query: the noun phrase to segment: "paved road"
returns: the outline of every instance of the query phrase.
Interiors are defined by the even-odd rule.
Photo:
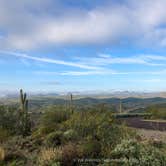
[[[121,123],[125,123],[127,126],[137,128],[146,129],[155,130],[166,131],[166,122],[156,122],[144,121],[142,118],[138,117],[130,117],[128,118],[120,118],[117,120]]]

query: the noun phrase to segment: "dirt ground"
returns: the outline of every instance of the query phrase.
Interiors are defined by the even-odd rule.
[[[166,143],[166,131],[162,131],[152,130],[141,129],[137,129],[138,134],[140,135],[143,140],[151,140],[149,139],[154,140],[156,140],[161,141]]]

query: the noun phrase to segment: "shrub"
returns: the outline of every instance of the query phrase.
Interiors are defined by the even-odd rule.
[[[21,165],[25,165],[27,161],[27,160],[26,156],[22,153],[22,151],[17,150],[15,151],[7,151],[6,154],[5,159],[5,163],[9,163],[12,165],[13,164],[15,166],[15,165],[19,165],[21,162],[22,164]],[[5,164],[7,165],[9,164]]]
[[[146,108],[145,111],[150,114],[151,114],[151,117],[149,118],[156,119],[166,119],[166,105],[164,104],[156,104],[158,105],[153,105]]]
[[[40,123],[38,130],[35,131],[35,133],[33,133],[34,137],[41,137],[46,135],[50,133],[55,131],[56,130],[62,130],[61,126],[63,127],[62,123],[69,119],[70,115],[70,112],[68,112],[62,107],[52,107],[47,110],[49,111],[47,111],[43,114],[41,118]]]
[[[112,121],[112,118],[111,113],[107,112],[103,113],[102,111],[102,113],[95,111],[86,111],[84,112],[78,112],[74,113],[74,114],[69,120],[65,122],[65,124],[70,130],[71,128],[73,129],[78,133],[80,137],[86,137],[90,135],[93,136],[95,136],[97,131],[97,127],[99,126],[106,121],[111,125]]]
[[[51,126],[39,126],[39,128],[35,130],[32,134],[32,137],[35,139],[43,137],[52,132],[55,130],[55,126],[53,125]]]
[[[10,162],[9,161],[8,166],[24,166],[25,164],[25,162],[21,160],[14,160]],[[5,166],[5,165],[4,164],[4,166]]]
[[[16,108],[11,106],[12,107],[7,106],[9,107],[5,106],[0,106],[0,127],[5,130],[6,130],[11,134],[16,134],[18,131],[17,125],[18,123],[18,112]]]
[[[67,165],[70,166],[74,165],[75,162],[74,159],[78,158],[79,154],[77,147],[75,144],[70,144],[72,143],[68,144],[64,146],[63,145],[62,152],[62,165],[65,166]]]
[[[134,138],[135,136],[135,132],[128,128],[124,126],[118,125],[117,125],[113,123],[111,125],[106,121],[97,127],[97,134],[96,132],[97,137],[100,141],[102,148],[102,155],[108,157],[115,146],[120,143],[122,139],[126,138]]]
[[[70,114],[68,111],[64,110],[64,108],[62,107],[54,107],[56,106],[49,108],[48,111],[45,112],[42,117],[41,121],[41,125],[46,126],[50,126],[54,124],[60,123],[67,120],[68,118],[69,120]]]
[[[44,142],[45,142],[46,146],[50,146],[49,147],[61,145],[63,141],[63,133],[60,131],[55,131],[57,132],[53,132],[47,135]]]
[[[10,135],[9,131],[1,127],[0,128],[0,141],[1,143],[7,140]]]
[[[72,129],[68,129],[70,130],[65,131],[63,134],[65,141],[76,141],[78,137],[78,133],[74,130]]]
[[[155,148],[165,149],[166,151],[166,144],[160,140],[154,139],[150,139],[148,143],[152,146],[157,147]]]
[[[38,159],[38,161],[39,165],[44,166],[48,166],[46,165],[50,166],[51,164],[51,166],[56,165],[58,166],[60,164],[57,162],[61,161],[62,157],[62,149],[60,148],[44,148],[42,149],[41,149]]]
[[[127,165],[133,166],[137,165],[144,166],[149,165],[162,166],[166,164],[166,154],[165,154],[161,151],[158,149],[151,146],[139,143],[135,140],[123,140],[120,145],[119,143],[113,151],[112,150],[112,155],[113,159],[118,159],[121,163],[121,165]]]
[[[65,122],[65,124],[69,130],[70,131],[71,129],[79,133],[79,140],[84,142],[85,140],[92,141],[99,141],[101,146],[101,155],[108,157],[111,152],[116,145],[117,144],[124,138],[128,138],[135,137],[135,132],[134,132],[126,127],[118,125],[115,123],[111,113],[105,110],[104,113],[102,109],[102,111],[91,111],[77,112],[72,115],[70,119]],[[92,143],[92,142],[89,146],[89,148]]]
[[[80,150],[82,154],[81,153],[82,157],[92,157],[96,158],[94,157],[99,157],[101,152],[101,146],[100,142],[95,140],[90,140],[92,141],[89,141],[82,143],[81,147],[80,145]]]

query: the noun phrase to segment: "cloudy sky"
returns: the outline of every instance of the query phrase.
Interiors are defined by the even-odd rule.
[[[10,0],[0,0],[0,90],[5,90],[14,91],[22,88],[28,91],[96,91],[123,90],[146,91],[166,91],[166,1],[164,0],[82,0]]]

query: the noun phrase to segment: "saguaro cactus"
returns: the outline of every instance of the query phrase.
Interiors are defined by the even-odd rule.
[[[70,97],[70,108],[72,115],[74,111],[73,102],[73,96],[71,92]]]
[[[119,112],[120,113],[122,113],[122,102],[120,98]]]
[[[27,101],[26,96],[27,96],[25,92],[23,95],[23,91],[21,88],[20,93],[20,97],[21,111],[23,112],[27,112],[28,110],[28,99]]]
[[[20,125],[20,130],[22,131],[20,131],[23,136],[25,136],[29,134],[30,130],[30,121],[28,113],[28,102],[26,93],[23,93],[23,91],[21,88],[20,93],[20,117],[19,115],[20,119],[19,117]]]

